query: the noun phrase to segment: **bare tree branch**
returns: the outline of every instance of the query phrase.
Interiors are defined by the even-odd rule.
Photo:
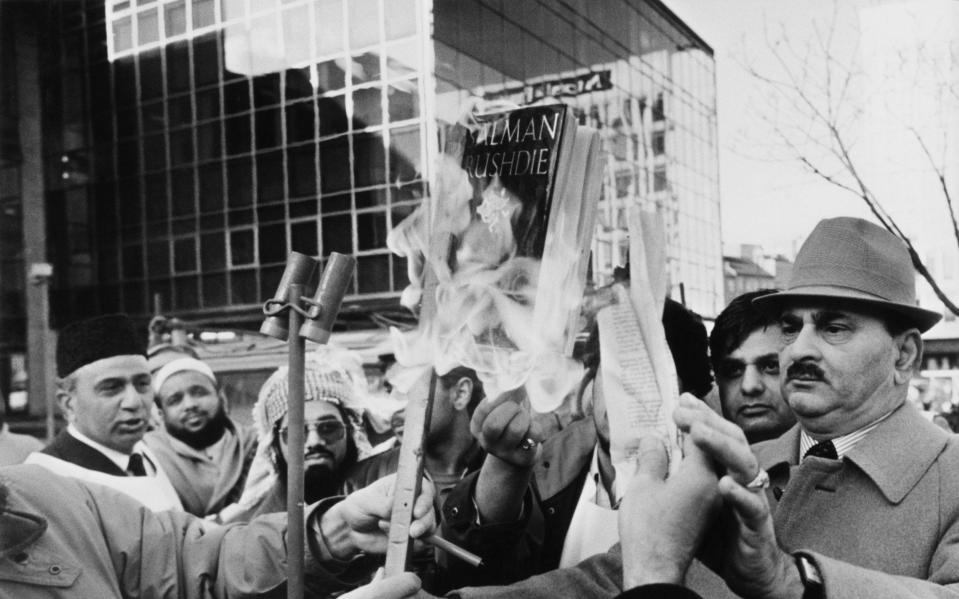
[[[928,160],[931,168],[933,169],[939,181],[952,223],[954,235],[959,245],[959,225],[957,221],[950,191],[947,182],[944,169],[937,164],[921,135],[913,127],[909,127],[910,132],[912,132]]]
[[[759,118],[769,124],[782,144],[797,161],[820,179],[861,199],[880,223],[905,243],[917,272],[928,282],[936,295],[949,310],[959,316],[959,309],[942,290],[921,259],[913,244],[892,216],[882,205],[868,183],[852,150],[856,140],[850,138],[852,127],[863,112],[850,98],[856,75],[856,69],[837,55],[835,48],[838,18],[838,3],[834,2],[832,17],[824,27],[819,22],[813,23],[813,35],[802,46],[792,43],[784,25],[780,26],[777,39],[773,39],[765,22],[763,29],[769,53],[777,65],[776,76],[761,72],[752,65],[744,65],[744,69],[770,92],[767,110],[759,112]],[[951,219],[954,235],[959,248],[959,227],[944,167],[936,162],[925,140],[916,128],[910,127],[938,181]],[[947,86],[939,92],[959,96],[958,86]],[[782,106],[789,112],[789,118],[782,119],[780,114]],[[900,60],[906,65],[907,57],[901,55]],[[810,150],[821,153],[817,158]],[[835,168],[825,166],[834,163]]]

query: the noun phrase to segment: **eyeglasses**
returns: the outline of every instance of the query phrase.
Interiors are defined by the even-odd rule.
[[[344,438],[346,434],[346,427],[341,421],[328,420],[304,424],[304,440],[308,435],[311,430],[315,431],[320,438],[327,444],[338,442]],[[288,427],[279,427],[278,431],[283,442],[288,444]]]

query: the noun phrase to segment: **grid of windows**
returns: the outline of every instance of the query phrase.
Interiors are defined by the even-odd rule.
[[[303,0],[252,3],[241,0],[108,1],[100,21],[77,26],[77,39],[106,40],[107,55],[86,54],[86,85],[91,95],[89,141],[77,153],[97,157],[95,177],[65,180],[62,185],[88,197],[94,217],[86,236],[97,240],[89,261],[96,276],[86,291],[76,288],[59,303],[69,310],[78,293],[99,296],[99,305],[82,305],[74,311],[121,309],[136,315],[151,311],[150,299],[159,294],[165,307],[181,313],[206,312],[219,308],[246,309],[272,295],[290,249],[321,257],[335,250],[357,257],[357,272],[346,298],[394,297],[407,284],[405,262],[389,254],[384,244],[387,231],[413,210],[426,191],[423,170],[425,147],[422,8],[417,0]],[[63,93],[64,105],[80,104]],[[55,71],[56,79],[67,79],[62,70]]]

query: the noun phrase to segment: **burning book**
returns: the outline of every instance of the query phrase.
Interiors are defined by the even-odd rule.
[[[450,129],[429,199],[391,234],[389,246],[409,260],[411,287],[404,292],[404,302],[411,307],[423,294],[424,305],[435,300],[435,313],[422,317],[417,339],[399,339],[398,359],[432,356],[431,363],[440,373],[459,363],[477,370],[490,396],[525,384],[534,408],[541,412],[555,409],[578,380],[582,370],[570,357],[580,310],[602,176],[599,135],[595,130],[579,126],[570,106],[556,103],[514,108],[498,107],[470,115],[469,120]],[[435,284],[426,281],[428,271],[435,275]]]

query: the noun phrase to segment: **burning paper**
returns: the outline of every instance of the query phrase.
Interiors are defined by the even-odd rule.
[[[665,245],[662,222],[657,214],[642,211],[637,207],[629,212],[630,256],[630,285],[614,284],[611,305],[600,310],[597,315],[600,337],[601,369],[604,395],[610,423],[611,459],[617,472],[617,480],[627,481],[635,470],[635,459],[641,437],[651,435],[660,436],[666,443],[672,469],[678,463],[681,452],[680,434],[671,417],[679,398],[678,380],[661,321],[666,293],[665,264]],[[617,484],[617,493],[625,490],[627,484]]]
[[[580,365],[569,357],[582,296],[601,176],[598,134],[577,126],[567,106],[558,103],[497,112],[453,128],[447,150],[440,157],[431,194],[414,213],[392,231],[387,243],[391,250],[408,259],[410,284],[400,300],[408,307],[435,301],[435,312],[421,309],[421,322],[414,334],[393,333],[397,359],[408,364],[428,362],[441,374],[460,363],[477,371],[489,397],[525,385],[533,408],[541,412],[556,409],[583,373]]]

